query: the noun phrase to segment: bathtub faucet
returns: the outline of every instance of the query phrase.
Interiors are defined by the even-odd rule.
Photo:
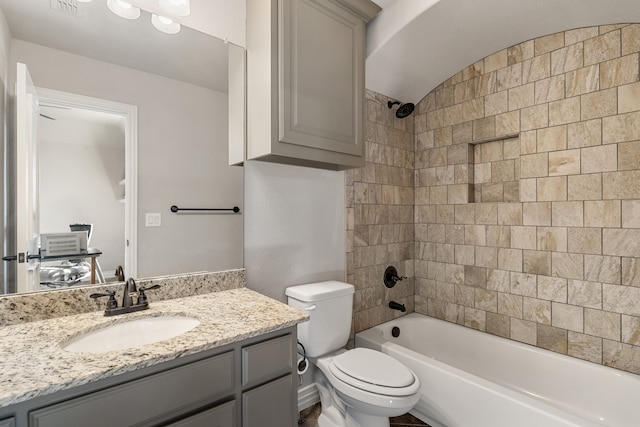
[[[406,309],[404,304],[401,304],[394,301],[390,301],[388,305],[390,309],[398,310],[402,312],[406,312]]]

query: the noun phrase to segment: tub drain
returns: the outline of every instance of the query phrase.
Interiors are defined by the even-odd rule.
[[[391,332],[393,337],[397,338],[400,334],[400,328],[398,327],[393,327]]]

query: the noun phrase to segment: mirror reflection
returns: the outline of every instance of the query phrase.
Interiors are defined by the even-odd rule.
[[[3,185],[3,256],[17,255],[22,249],[29,254],[40,254],[41,247],[27,242],[41,235],[70,234],[73,225],[90,226],[91,232],[84,231],[90,254],[44,262],[3,262],[3,292],[25,291],[114,280],[120,275],[142,277],[242,267],[242,168],[228,166],[227,46],[223,41],[183,26],[177,34],[164,34],[152,26],[150,14],[143,11],[139,19],[127,20],[110,13],[104,0],[77,4],[73,11],[55,10],[60,3],[47,0],[0,0],[1,67],[5,102],[0,105],[5,127]],[[16,189],[20,168],[15,84],[18,79],[17,63],[26,64],[37,96],[37,143],[28,161],[35,190],[30,193]],[[189,208],[240,208],[240,213],[170,212],[171,205]],[[29,238],[19,239],[21,218],[34,224],[26,233]],[[17,286],[23,274],[35,276],[33,288]],[[20,214],[26,200],[35,207],[29,215]]]

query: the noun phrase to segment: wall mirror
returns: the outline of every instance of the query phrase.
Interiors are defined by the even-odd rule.
[[[39,129],[37,157],[33,164],[38,173],[37,184],[39,233],[69,233],[71,224],[94,224],[89,245],[103,252],[97,259],[106,281],[114,280],[117,267],[122,265],[126,276],[146,277],[200,271],[211,271],[243,267],[243,168],[228,166],[228,49],[236,47],[183,25],[177,35],[159,32],[151,23],[151,14],[142,10],[139,19],[124,19],[112,13],[104,0],[87,2],[56,0],[0,0],[0,35],[3,50],[0,54],[0,69],[3,77],[4,155],[3,186],[3,257],[17,253],[15,240],[16,206],[19,193],[15,188],[15,87],[17,62],[26,64],[36,90],[45,94],[38,105]],[[3,262],[2,290],[5,294],[18,291],[16,262]],[[88,279],[69,284],[51,272],[37,290],[89,284]],[[220,211],[170,212],[172,204],[184,208],[241,208],[239,213]],[[135,112],[134,129],[127,129],[124,124],[127,111]],[[124,255],[126,247],[133,247],[132,261],[125,266]],[[84,111],[73,102],[91,105]],[[90,157],[81,157],[79,153],[92,150]],[[66,259],[52,267],[68,266]],[[127,211],[130,215],[130,226],[125,225]],[[71,130],[60,130],[67,121]],[[109,146],[110,137],[120,141]],[[126,194],[131,187],[136,194]]]

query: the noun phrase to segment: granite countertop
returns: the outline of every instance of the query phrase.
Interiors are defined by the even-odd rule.
[[[306,320],[307,315],[280,302],[245,288],[239,288],[196,296],[156,302],[151,301],[149,310],[112,317],[104,317],[102,312],[93,312],[9,326],[0,328],[0,408],[36,397],[77,386],[225,345],[295,325]],[[198,318],[201,323],[192,330],[173,338],[141,347],[98,354],[67,352],[60,347],[80,333],[101,328],[110,324],[133,319],[163,315],[182,315]]]

